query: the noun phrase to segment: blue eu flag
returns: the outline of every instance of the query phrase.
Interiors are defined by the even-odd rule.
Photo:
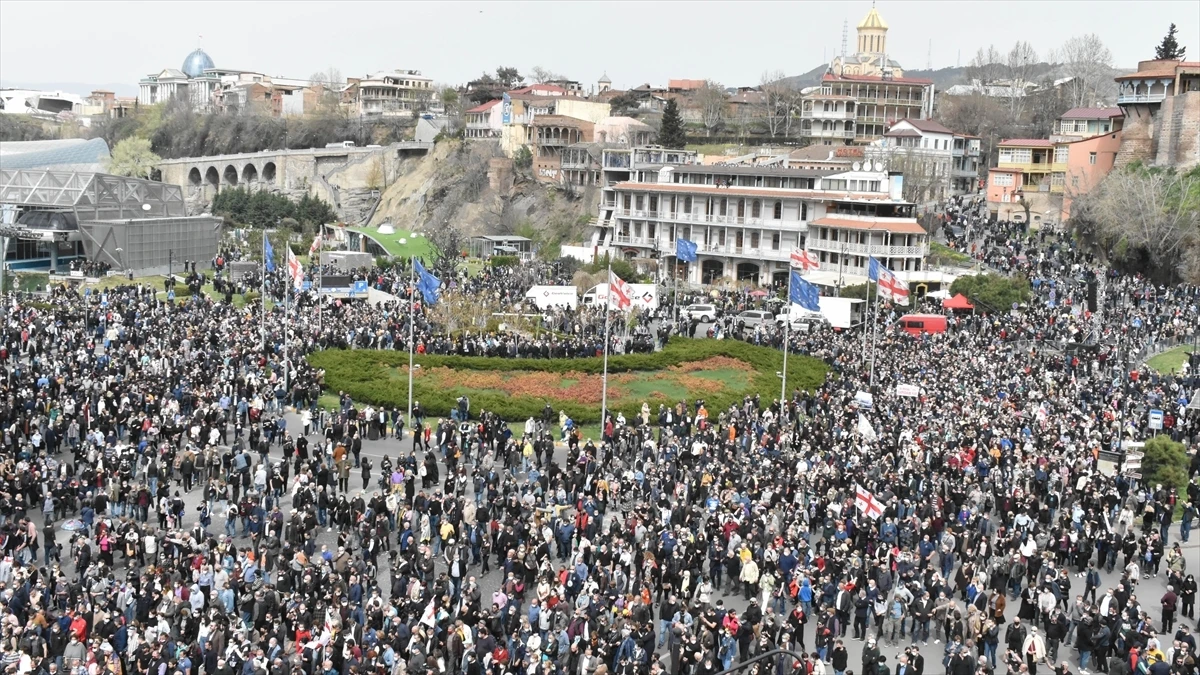
[[[790,271],[791,279],[789,298],[791,303],[800,305],[804,309],[815,312],[820,312],[819,299],[820,295],[817,286],[803,279],[798,271]]]

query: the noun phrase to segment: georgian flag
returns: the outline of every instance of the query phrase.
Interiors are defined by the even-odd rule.
[[[792,268],[797,268],[807,272],[808,271],[819,269],[820,267],[819,259],[808,251],[803,249],[797,249],[792,252],[790,256],[790,264]]]
[[[857,508],[870,518],[877,519],[883,514],[883,504],[873,496],[873,494],[861,486],[856,486],[856,493],[855,504]]]
[[[624,281],[610,271],[609,274],[609,285],[608,308],[615,308],[619,310],[629,309],[632,303],[632,288]]]
[[[877,259],[872,256],[869,260],[868,276],[870,280],[877,282],[877,294],[900,305],[908,306],[909,290],[907,283],[899,281],[893,272],[880,263]]]
[[[290,247],[287,248],[287,259],[288,275],[292,278],[294,287],[298,290],[303,287],[304,275],[303,269],[298,259],[292,251]]]

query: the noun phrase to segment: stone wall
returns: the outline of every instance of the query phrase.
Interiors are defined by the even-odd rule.
[[[1159,114],[1158,105],[1137,104],[1124,106],[1125,114],[1123,123],[1121,144],[1114,166],[1119,168],[1136,160],[1148,165],[1155,157],[1157,149],[1157,121]]]
[[[1186,169],[1200,164],[1200,91],[1189,91],[1166,99],[1160,104],[1141,104],[1124,106],[1126,114],[1122,131],[1122,141],[1115,165],[1119,168],[1136,160],[1148,165]]]

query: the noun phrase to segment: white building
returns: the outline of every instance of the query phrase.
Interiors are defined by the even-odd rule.
[[[973,192],[978,188],[980,141],[977,137],[957,133],[932,120],[920,119],[904,119],[892,125],[881,138],[864,147],[864,157],[870,164],[878,164],[888,171],[903,173],[905,178],[905,198],[918,203],[940,200],[950,196]]]
[[[805,277],[827,288],[863,282],[870,254],[895,271],[920,271],[929,239],[912,215],[912,204],[901,198],[903,177],[880,171],[819,171],[766,166],[710,166],[695,164],[695,153],[657,148],[638,148],[604,152],[602,172],[604,184],[594,245],[614,248],[644,267],[656,258],[660,273],[707,285],[725,280],[756,284],[786,283],[791,251],[805,248],[820,258],[822,269]],[[680,238],[697,242],[698,258],[694,264],[676,262],[675,241]]]
[[[432,107],[436,97],[432,78],[423,76],[419,70],[398,70],[378,73],[362,78],[347,78],[347,85],[343,92],[343,104],[350,108],[354,114],[364,116],[392,116],[411,117]]]

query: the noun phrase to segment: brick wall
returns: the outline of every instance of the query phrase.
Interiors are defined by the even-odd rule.
[[[1115,166],[1120,167],[1137,160],[1147,164],[1153,161],[1156,155],[1156,124],[1159,117],[1159,105],[1125,105],[1125,116],[1122,131],[1122,139]]]

